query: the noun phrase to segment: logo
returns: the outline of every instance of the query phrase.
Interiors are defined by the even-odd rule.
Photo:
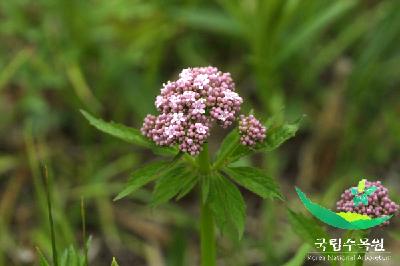
[[[363,230],[384,224],[388,224],[390,219],[398,212],[399,206],[389,199],[387,188],[383,187],[380,181],[372,182],[362,179],[358,184],[358,186],[346,190],[337,204],[337,208],[339,212],[335,212],[321,206],[313,202],[296,186],[296,191],[301,201],[306,208],[314,217],[327,224],[334,227],[347,230]]]

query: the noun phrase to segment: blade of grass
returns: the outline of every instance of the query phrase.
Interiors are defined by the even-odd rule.
[[[54,266],[58,266],[58,258],[56,246],[54,223],[52,213],[52,204],[50,192],[50,187],[47,168],[48,167],[44,166],[43,167],[44,180],[47,203],[48,213],[48,217],[50,225],[51,240],[52,244],[52,248],[53,262]]]
[[[82,236],[83,246],[84,252],[85,266],[89,266],[88,259],[88,244],[86,240],[87,236],[86,235],[86,219],[85,206],[84,197],[81,197],[81,211],[82,229]]]
[[[37,246],[36,248],[37,252],[39,255],[39,260],[40,266],[50,266],[50,265],[46,258],[42,252]]]
[[[297,50],[301,47],[306,44],[309,39],[315,36],[320,31],[330,23],[334,20],[337,19],[346,12],[352,9],[356,5],[357,1],[347,0],[343,1],[337,1],[327,8],[316,17],[311,20],[302,27],[302,29],[295,34],[291,36],[289,40],[287,40],[287,44],[280,52],[277,56],[277,64],[284,62],[287,58],[291,56],[293,52]]]
[[[25,63],[26,63],[32,54],[32,50],[28,48],[26,48],[17,53],[17,54],[11,61],[3,70],[0,74],[0,92],[3,88],[12,77],[19,68]]]
[[[81,69],[77,63],[75,63],[68,66],[67,67],[67,75],[78,97],[90,110],[95,111],[99,111],[102,107],[98,100],[95,97],[86,81]]]

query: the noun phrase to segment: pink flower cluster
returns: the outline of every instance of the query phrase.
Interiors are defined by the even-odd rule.
[[[229,73],[223,73],[216,68],[210,66],[206,67],[188,68],[183,70],[179,75],[179,79],[163,85],[160,95],[156,97],[155,106],[160,112],[159,116],[148,115],[145,119],[141,131],[146,136],[153,140],[157,145],[168,146],[178,144],[180,150],[196,156],[201,150],[203,144],[209,136],[211,124],[215,121],[221,126],[225,128],[229,126],[235,121],[243,100],[235,91],[235,85]]]
[[[243,115],[240,115],[239,125],[240,141],[243,145],[248,146],[254,146],[257,142],[261,142],[265,139],[266,135],[266,129],[259,120],[258,120],[252,115],[247,116],[247,117]]]
[[[370,216],[372,218],[380,217],[386,215],[393,215],[397,214],[399,210],[399,206],[389,198],[388,193],[388,189],[382,185],[380,181],[372,182],[366,181],[365,189],[376,185],[377,189],[373,194],[368,197],[368,205],[361,204],[355,207],[353,199],[354,197],[351,192],[351,188],[347,189],[342,194],[340,199],[337,203],[337,210],[345,212],[354,212]],[[389,221],[387,221],[383,224],[385,225],[389,224]]]

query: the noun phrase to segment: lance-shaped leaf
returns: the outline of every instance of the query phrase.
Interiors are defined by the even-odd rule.
[[[80,265],[84,265],[84,256],[71,245],[69,247],[65,249],[61,258],[61,261],[60,266]]]
[[[242,186],[263,198],[274,197],[282,199],[283,197],[280,191],[279,186],[272,177],[265,174],[262,170],[251,167],[226,167],[222,170],[237,183]]]
[[[265,141],[258,146],[257,145],[256,149],[260,149],[266,151],[271,151],[275,149],[285,142],[286,141],[291,138],[294,137],[299,128],[301,123],[304,118],[304,115],[296,120],[292,123],[290,123],[284,124],[275,128],[271,128],[269,134],[267,131],[267,135]]]
[[[266,137],[264,141],[258,144],[254,147],[248,147],[241,145],[237,146],[235,150],[230,156],[230,161],[233,162],[239,159],[244,156],[246,156],[254,152],[266,152],[275,150],[277,148],[287,140],[295,136],[295,135],[298,130],[303,117],[302,117],[291,123],[285,124],[267,129]]]
[[[266,138],[262,143],[259,143],[253,147],[248,147],[240,144],[240,137],[238,132],[234,130],[225,138],[217,155],[214,165],[214,169],[219,169],[224,166],[236,161],[241,158],[256,152],[266,152],[274,150],[287,140],[291,138],[295,135],[298,130],[303,117],[302,117],[291,123],[285,124],[278,126],[267,127]]]
[[[184,177],[183,183],[181,189],[176,198],[176,200],[179,200],[185,196],[194,188],[197,183],[199,178],[198,178],[197,174],[189,174],[189,176],[185,178]]]
[[[210,189],[207,203],[210,204],[210,207],[214,214],[215,219],[218,226],[222,232],[228,232],[229,227],[233,226],[236,232],[239,239],[242,237],[244,231],[245,221],[245,211],[246,207],[242,196],[239,190],[235,185],[225,178],[216,172],[215,175],[210,178]]]
[[[170,147],[162,147],[158,146],[152,141],[147,138],[141,134],[141,132],[137,129],[113,122],[106,122],[102,119],[96,118],[87,112],[81,109],[81,112],[85,118],[89,121],[90,124],[99,130],[110,135],[120,139],[129,143],[130,143],[153,150],[156,154],[165,155],[172,155],[177,154],[177,149]]]
[[[166,161],[157,161],[159,162],[154,162],[147,165],[139,169],[132,173],[128,181],[124,190],[118,194],[114,200],[118,200],[125,197],[130,194],[134,192],[141,187],[152,181],[156,179],[169,167],[171,163]]]
[[[151,205],[154,207],[158,205],[166,202],[178,195],[179,199],[180,198],[187,194],[194,186],[193,182],[193,178],[197,178],[197,175],[192,172],[183,165],[179,165],[174,168],[164,173],[161,178],[157,182],[153,194]]]

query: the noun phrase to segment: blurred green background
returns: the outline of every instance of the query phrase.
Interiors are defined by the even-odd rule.
[[[46,162],[51,176],[58,249],[62,250],[71,244],[81,245],[80,197],[85,196],[87,208],[87,230],[93,237],[90,252],[91,265],[109,265],[113,255],[118,258],[120,265],[198,265],[197,219],[198,211],[196,196],[190,195],[179,202],[152,210],[146,207],[151,187],[141,190],[127,200],[113,202],[112,198],[120,191],[130,172],[155,157],[150,153],[102,134],[90,127],[79,112],[80,108],[88,110],[97,116],[138,127],[146,114],[155,112],[153,101],[164,81],[175,79],[181,68],[211,65],[232,73],[239,92],[245,100],[244,111],[254,108],[257,115],[263,118],[284,112],[280,119],[292,120],[303,114],[308,115],[299,133],[276,152],[242,160],[239,164],[257,164],[278,180],[290,206],[298,211],[302,211],[293,186],[297,185],[327,207],[333,208],[341,192],[363,177],[382,180],[390,188],[391,198],[400,203],[400,3],[396,0],[287,0],[153,1],[115,0],[3,0],[0,4],[0,265],[37,265],[36,246],[50,256],[51,246],[43,184],[40,165]],[[290,225],[283,203],[261,200],[244,191],[248,214],[244,239],[240,242],[219,240],[219,265],[302,265],[303,257],[310,248]],[[394,254],[392,261],[383,265],[400,265],[400,222],[394,219],[388,229],[378,232],[385,237],[385,247]],[[225,132],[216,132],[210,147],[215,150]]]

